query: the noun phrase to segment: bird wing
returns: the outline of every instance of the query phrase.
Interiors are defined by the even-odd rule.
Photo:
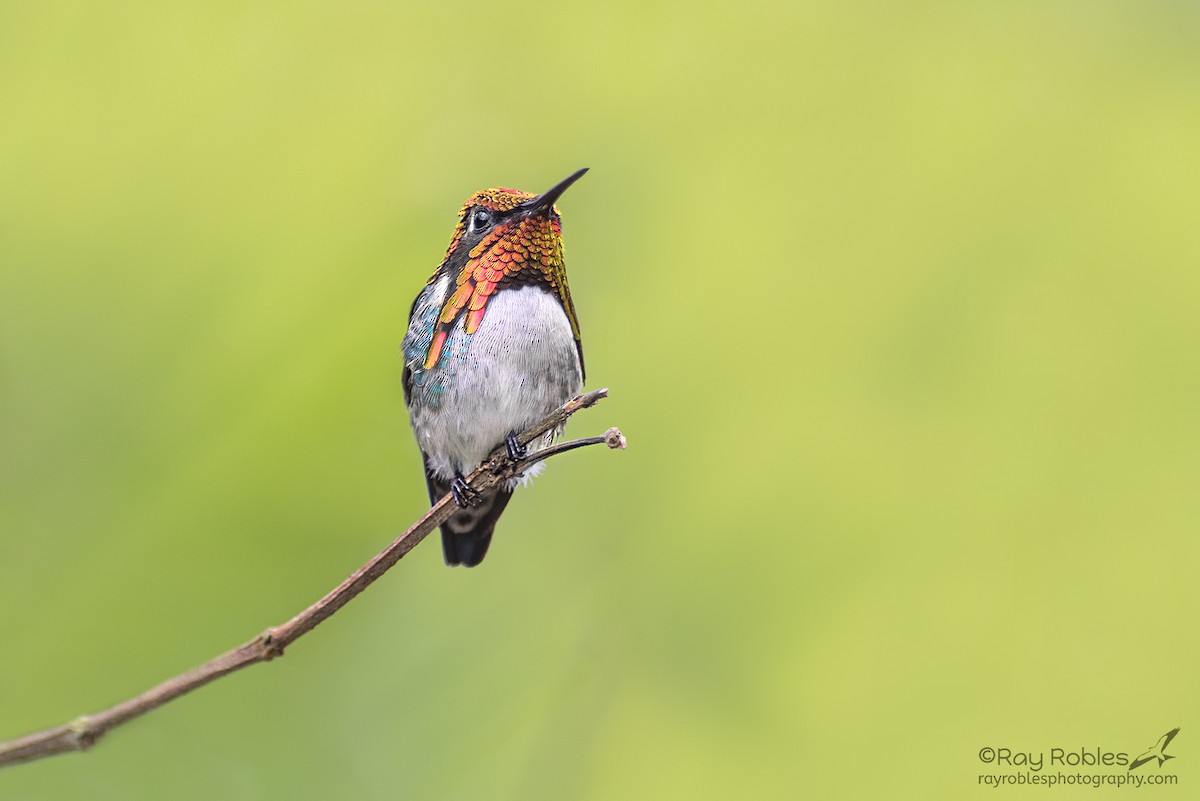
[[[1146,751],[1131,762],[1129,766],[1128,770],[1132,770],[1156,758],[1154,751]]]
[[[1156,745],[1156,749],[1160,753],[1164,752],[1172,740],[1180,730],[1180,726],[1175,728],[1162,736]]]

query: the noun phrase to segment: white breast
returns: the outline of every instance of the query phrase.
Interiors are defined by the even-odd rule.
[[[435,474],[449,479],[456,470],[466,473],[479,464],[512,431],[518,432],[536,422],[580,390],[582,371],[570,323],[557,299],[537,286],[500,290],[490,299],[480,327],[467,341],[465,351],[458,346],[464,339],[462,318],[456,325],[445,348],[447,354],[462,353],[438,408],[411,408],[413,428]]]

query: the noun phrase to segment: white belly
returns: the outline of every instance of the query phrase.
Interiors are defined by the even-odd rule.
[[[489,302],[479,329],[467,339],[460,318],[445,346],[443,359],[436,369],[451,372],[436,404],[423,403],[417,394],[410,399],[411,421],[420,446],[428,458],[430,470],[443,479],[452,478],[456,470],[468,474],[511,432],[518,432],[537,421],[578,392],[582,384],[582,372],[570,323],[558,300],[536,286],[499,290]],[[530,450],[546,446],[553,438],[549,436]],[[410,363],[410,369],[421,367]]]

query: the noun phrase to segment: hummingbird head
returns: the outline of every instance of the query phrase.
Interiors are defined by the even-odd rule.
[[[477,192],[469,198],[460,211],[459,218],[441,270],[460,274],[466,265],[493,262],[489,266],[496,268],[502,265],[505,272],[513,272],[512,265],[517,265],[517,271],[525,270],[542,272],[549,280],[564,272],[562,253],[560,213],[554,204],[567,188],[588,171],[584,168],[577,171],[541,195],[505,188],[491,188]]]
[[[588,171],[583,167],[540,195],[504,188],[491,188],[475,193],[463,206],[445,258],[430,282],[446,274],[454,279],[456,287],[443,304],[438,320],[438,330],[426,366],[436,363],[442,342],[461,314],[466,314],[464,333],[474,334],[485,314],[488,299],[500,288],[530,285],[538,286],[557,296],[569,318],[576,341],[580,338],[578,324],[567,284],[561,234],[561,217],[554,203],[570,186]]]

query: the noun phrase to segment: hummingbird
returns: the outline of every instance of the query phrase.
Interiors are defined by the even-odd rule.
[[[441,528],[445,563],[470,567],[480,564],[487,552],[497,522],[517,486],[533,478],[545,464],[534,464],[523,476],[484,494],[473,489],[464,478],[503,442],[509,459],[518,460],[551,444],[557,432],[552,432],[523,448],[516,435],[564,403],[583,388],[584,369],[580,330],[565,271],[560,214],[554,202],[586,172],[581,168],[540,195],[504,188],[485,189],[472,195],[462,207],[446,256],[413,302],[402,346],[404,396],[422,457],[431,503],[451,492],[458,508]]]

